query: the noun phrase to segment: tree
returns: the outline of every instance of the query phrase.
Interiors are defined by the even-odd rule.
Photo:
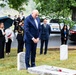
[[[76,4],[76,0],[33,0],[35,1],[37,5],[37,9],[39,10],[42,15],[47,15],[45,16],[49,15],[49,17],[51,13],[54,13],[56,16],[57,17],[61,16],[66,17],[67,17],[72,14],[73,17],[72,18],[73,20],[76,19],[76,10],[75,12]]]
[[[21,11],[19,10],[24,10],[23,5],[23,4],[27,4],[28,0],[2,0],[5,1],[7,4],[8,2],[9,7],[10,7],[16,10]],[[5,4],[1,4],[0,6],[3,6]]]
[[[10,7],[15,9],[19,11],[22,7],[23,9],[22,5],[25,3],[26,5],[28,0],[8,0],[8,3]]]

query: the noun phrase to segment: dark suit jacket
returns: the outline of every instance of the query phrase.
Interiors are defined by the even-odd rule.
[[[24,29],[20,26],[18,26],[17,29],[18,32],[17,36],[17,40],[23,40],[24,34]]]
[[[21,18],[19,17],[17,18],[18,24],[19,24],[21,20]]]
[[[41,33],[40,38],[42,40],[48,40],[49,38],[49,37],[51,30],[50,26],[47,24],[45,28],[44,25],[45,24],[42,24],[40,30],[40,35]]]
[[[3,35],[1,29],[0,32],[0,43],[1,41],[5,42],[5,36]]]
[[[36,19],[38,23],[38,28],[37,28],[33,17],[31,16],[33,15],[30,15],[27,17],[26,18],[24,21],[24,42],[26,40],[28,42],[32,41],[33,36],[35,38],[39,38],[40,34],[39,31],[40,33],[40,19],[38,18]]]

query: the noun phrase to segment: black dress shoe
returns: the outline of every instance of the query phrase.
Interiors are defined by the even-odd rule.
[[[26,67],[26,70],[29,70],[27,69],[31,67],[29,66],[30,67]]]
[[[36,67],[36,65],[32,65],[31,67]]]

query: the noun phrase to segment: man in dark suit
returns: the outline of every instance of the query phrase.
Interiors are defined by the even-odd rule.
[[[41,31],[40,29],[41,37],[40,35],[41,43],[40,50],[40,54],[44,53],[43,52],[43,45],[45,42],[45,49],[44,54],[46,54],[47,53],[48,41],[51,30],[49,24],[48,26],[47,21],[46,17],[43,21],[43,24],[41,26]]]
[[[40,20],[38,16],[39,12],[38,14],[38,10],[33,10],[31,15],[30,15],[27,17],[26,18],[24,22],[24,38],[26,50],[25,59],[26,69],[28,69],[28,67],[34,67],[35,65],[36,49],[37,45],[37,44],[39,40],[39,38],[40,32],[39,34],[40,28]],[[29,62],[31,59],[31,64],[29,64]]]
[[[19,25],[20,21],[21,23],[21,18],[19,14],[17,20]]]
[[[14,34],[16,31],[18,26],[17,15],[15,15],[14,18]]]

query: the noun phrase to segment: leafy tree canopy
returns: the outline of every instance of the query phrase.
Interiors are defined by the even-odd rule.
[[[10,7],[16,10],[21,11],[19,10],[24,10],[23,5],[23,4],[27,4],[28,0],[1,0],[4,1],[7,3],[8,3],[9,7]],[[4,7],[6,5],[4,4],[0,4],[1,7]]]
[[[22,5],[25,3],[26,5],[28,0],[8,0],[8,3],[10,7],[15,9],[19,11],[19,10],[23,9]]]
[[[37,9],[39,10],[42,15],[44,15],[49,16],[47,15],[51,16],[50,13],[55,13],[54,14],[54,17],[56,14],[56,17],[62,16],[65,17],[69,16],[71,13],[71,9],[72,7],[76,7],[76,0],[33,0],[35,1],[37,5]],[[52,14],[52,15],[53,15],[53,14]]]

